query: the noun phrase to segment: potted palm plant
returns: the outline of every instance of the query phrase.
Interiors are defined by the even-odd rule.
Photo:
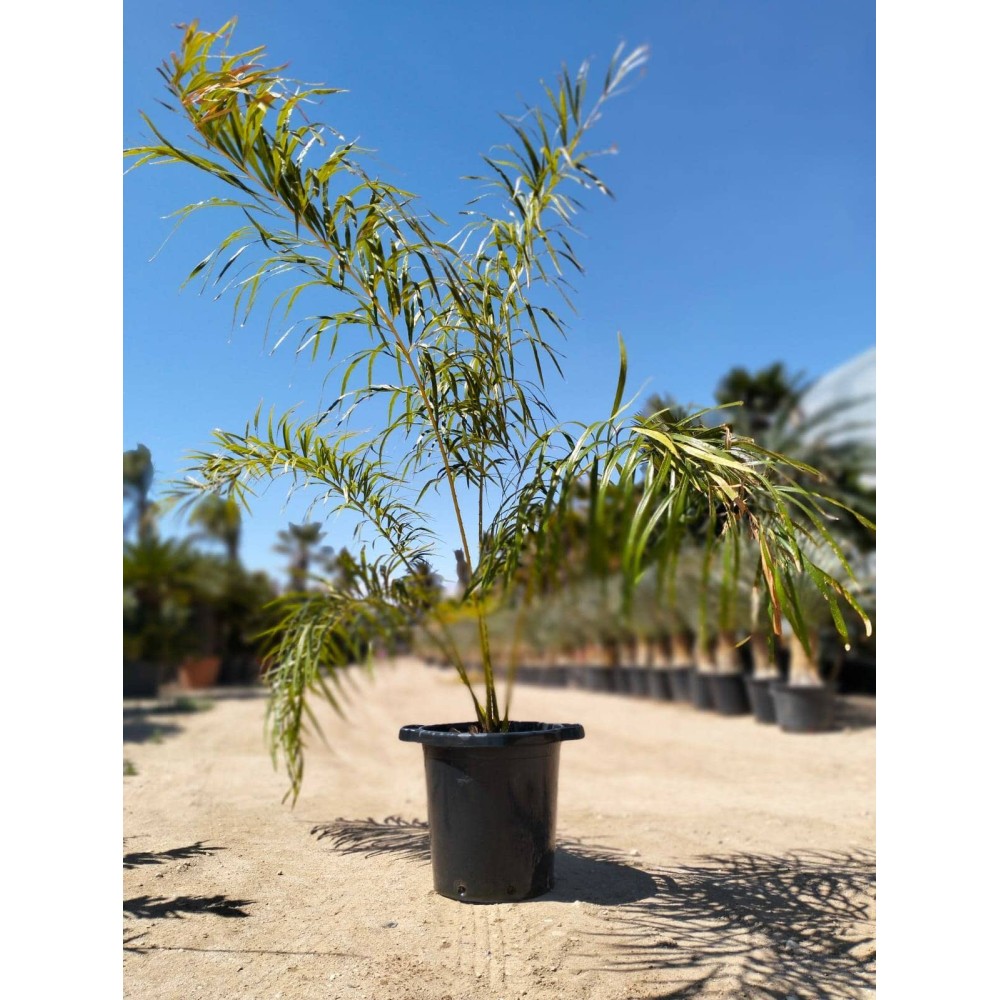
[[[180,497],[216,493],[250,505],[255,484],[286,476],[335,509],[357,516],[360,549],[354,589],[287,594],[267,652],[268,734],[276,758],[285,762],[293,803],[304,780],[303,736],[313,695],[338,704],[337,672],[360,653],[360,636],[418,623],[469,691],[471,719],[402,726],[399,738],[423,745],[435,889],[464,901],[515,900],[543,892],[552,885],[557,764],[561,743],[584,736],[581,725],[511,718],[513,666],[497,662],[489,615],[499,598],[527,604],[551,589],[566,556],[559,526],[571,522],[576,485],[588,482],[596,511],[612,493],[623,495],[633,514],[617,545],[623,605],[651,560],[677,551],[688,530],[682,513],[692,495],[703,497],[722,531],[748,523],[777,566],[801,562],[801,532],[786,515],[789,504],[817,506],[815,494],[777,481],[778,458],[752,449],[735,453],[725,430],[652,427],[627,417],[625,349],[608,418],[583,426],[557,424],[545,398],[545,381],[557,367],[551,339],[567,332],[552,292],[569,293],[563,270],[579,268],[573,247],[574,192],[607,192],[594,171],[588,137],[607,105],[646,58],[645,50],[616,53],[594,98],[589,98],[587,72],[563,73],[545,95],[545,107],[507,120],[511,142],[485,160],[478,200],[453,238],[440,238],[414,196],[370,174],[364,151],[302,112],[336,90],[299,84],[266,65],[262,49],[230,53],[233,22],[214,32],[185,25],[179,49],[160,68],[174,109],[190,133],[182,136],[143,116],[153,138],[125,152],[136,167],[184,163],[204,177],[207,196],[179,212],[232,213],[240,222],[190,274],[231,292],[240,321],[254,314],[272,288],[267,308],[287,314],[308,300],[318,308],[298,323],[301,351],[337,370],[338,398],[314,416],[256,414],[242,432],[215,431],[215,449],[195,455]],[[475,662],[454,638],[451,614],[410,585],[418,560],[437,559],[455,546],[421,506],[431,490],[445,496],[459,550],[457,603],[475,628]],[[783,593],[772,589],[767,598],[782,608]]]
[[[749,639],[752,665],[751,673],[744,678],[751,711],[758,722],[768,724],[776,722],[774,703],[771,687],[781,676],[777,661],[775,641],[768,635],[767,624],[761,620],[760,607],[760,586],[754,581],[747,581],[749,596],[747,603]]]
[[[835,598],[825,594],[807,570],[788,573],[786,584],[793,598],[788,613],[798,615],[798,628],[786,636],[788,655],[788,675],[786,681],[773,681],[771,687],[776,723],[786,732],[821,732],[833,728],[835,721],[836,686],[831,677],[825,677],[821,661],[822,633],[828,630],[833,600],[833,615],[841,614]],[[813,551],[810,555],[810,565],[820,568],[831,577],[845,579],[849,571],[827,552]],[[858,597],[865,604],[873,581],[863,574],[858,581]],[[865,565],[857,557],[855,563]],[[804,631],[808,639],[800,637]]]
[[[714,710],[723,715],[741,715],[750,711],[743,676],[740,645],[737,634],[740,616],[741,588],[739,553],[741,547],[733,535],[728,535],[721,541],[719,557],[713,564],[715,570],[709,583],[717,596],[717,630],[714,649],[714,672],[709,676]]]

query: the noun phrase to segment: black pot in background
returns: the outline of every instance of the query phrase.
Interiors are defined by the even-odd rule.
[[[146,661],[134,661],[124,660],[123,665],[123,697],[130,698],[156,698],[159,694],[161,671],[159,665]]]
[[[672,694],[668,675],[668,671],[664,668],[652,667],[647,669],[648,692],[650,697],[656,700],[672,700]]]
[[[673,701],[691,702],[692,698],[690,677],[693,671],[693,667],[671,667],[666,670],[669,685]]]
[[[535,686],[540,686],[543,681],[543,675],[546,668],[536,665],[525,665],[520,668],[518,672],[518,682]]]
[[[559,688],[564,688],[568,686],[569,680],[569,668],[561,665],[546,667],[543,682],[545,686]]]
[[[618,666],[610,668],[612,677],[612,691],[619,694],[629,694],[630,690],[628,676],[625,668]]]
[[[559,753],[561,741],[583,739],[582,725],[512,722],[508,733],[470,733],[471,722],[426,726],[411,725],[400,728],[399,739],[423,745],[434,889],[443,896],[467,902],[512,902],[540,895],[553,887]]]
[[[771,692],[774,702],[777,723],[782,730],[788,732],[823,732],[834,729],[835,691],[831,685],[790,685],[784,682],[774,681],[771,686]]]
[[[757,678],[747,675],[744,679],[748,699],[756,721],[767,724],[774,724],[776,720],[774,702],[771,690],[771,686],[777,678]]]
[[[748,714],[750,709],[742,674],[737,672],[730,674],[713,674],[708,676],[709,684],[711,689],[714,708],[719,714],[730,716]]]
[[[714,707],[712,687],[710,681],[710,675],[699,671],[692,667],[689,677],[689,687],[691,694],[691,702],[697,708],[703,710],[710,710]]]
[[[586,672],[588,690],[602,692],[612,692],[614,689],[614,680],[612,668],[591,665],[583,668]]]
[[[607,670],[609,679],[608,684],[608,690],[613,693],[619,694],[627,692],[627,679],[621,667],[616,665],[603,668]]]
[[[628,693],[634,696],[645,697],[649,695],[649,685],[648,676],[649,672],[646,668],[637,666],[630,666],[625,669]]]

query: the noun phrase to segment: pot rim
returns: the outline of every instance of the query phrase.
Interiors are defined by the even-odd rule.
[[[822,693],[836,694],[836,686],[834,682],[824,680],[820,683],[804,682],[791,683],[785,679],[771,681],[771,688],[780,692],[807,693],[813,692]]]
[[[415,742],[426,746],[482,748],[535,745],[582,739],[585,735],[583,726],[579,724],[511,721],[509,732],[493,733],[469,732],[476,722],[467,722],[426,725],[413,724],[400,727],[399,740],[406,742]]]

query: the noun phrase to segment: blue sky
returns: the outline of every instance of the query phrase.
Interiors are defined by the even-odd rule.
[[[587,4],[579,2],[506,3],[501,7],[460,3],[217,4],[126,4],[124,10],[123,136],[127,146],[145,139],[139,108],[157,118],[163,85],[155,69],[180,38],[173,25],[197,16],[204,28],[215,28],[237,13],[236,43],[241,49],[265,44],[272,63],[289,63],[288,75],[349,90],[329,100],[321,117],[377,152],[378,169],[387,180],[420,194],[428,207],[451,220],[474,191],[460,175],[479,172],[479,154],[508,137],[496,113],[517,111],[540,96],[539,81],[589,58],[599,75],[618,42],[650,45],[650,60],[632,89],[609,105],[594,142],[619,150],[599,165],[617,199],[590,199],[579,223],[587,238],[577,245],[587,273],[580,278],[564,357],[565,382],[549,393],[560,418],[588,420],[605,415],[614,392],[619,331],[629,350],[631,393],[670,393],[684,402],[710,403],[720,375],[736,364],[758,369],[777,360],[813,379],[875,345],[875,11],[873,3],[697,2]],[[262,320],[234,331],[230,304],[179,286],[190,269],[237,223],[207,217],[164,242],[174,227],[167,214],[206,193],[199,175],[174,168],[131,172],[123,183],[124,447],[149,446],[161,484],[181,473],[186,452],[207,447],[213,427],[239,431],[261,402],[280,411],[298,403],[307,412],[323,395],[322,375],[285,348],[271,355]],[[271,551],[278,530],[304,515],[304,497],[284,506],[285,488],[276,483],[244,526],[244,562],[280,574],[281,559]],[[349,524],[329,521],[327,543],[350,544]]]

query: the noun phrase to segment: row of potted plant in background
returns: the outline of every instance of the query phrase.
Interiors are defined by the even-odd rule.
[[[782,708],[781,728],[798,731],[826,729],[832,726],[836,673],[852,646],[867,643],[864,630],[851,623],[846,644],[831,626],[828,600],[806,572],[790,577],[794,599],[811,641],[808,649],[790,628],[777,640],[761,617],[755,569],[749,562],[727,576],[723,558],[706,563],[703,551],[690,547],[679,554],[674,585],[665,594],[648,578],[640,581],[629,615],[623,614],[620,587],[612,580],[592,580],[570,586],[535,602],[529,614],[502,606],[490,615],[494,660],[515,671],[520,682],[608,691],[682,701],[730,715],[752,712],[762,722],[776,722],[774,691]],[[458,613],[449,628],[471,670],[478,673],[476,623]],[[874,616],[875,582],[869,561],[858,555],[857,597],[870,616]],[[847,570],[827,553],[814,552],[813,559],[847,584]],[[415,651],[432,662],[443,663],[430,642],[417,638]]]

